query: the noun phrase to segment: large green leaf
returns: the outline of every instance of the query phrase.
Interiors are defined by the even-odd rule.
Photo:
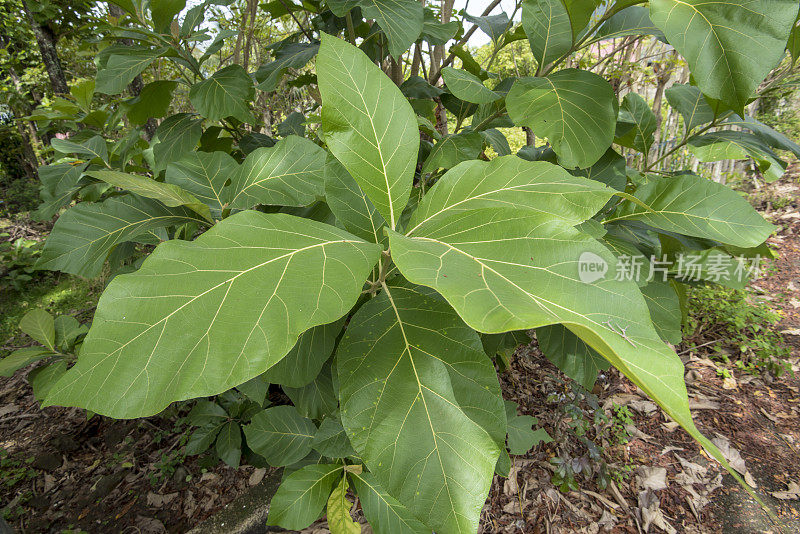
[[[160,244],[135,273],[115,277],[103,293],[90,331],[84,341],[78,362],[57,386],[47,401],[51,404],[79,406],[113,417],[138,417],[158,413],[172,401],[217,394],[261,374],[287,354],[304,330],[338,319],[352,307],[360,293],[363,283],[379,256],[379,248],[328,225],[287,215],[245,211],[223,220],[192,243],[175,240]]]
[[[254,95],[253,80],[241,65],[233,64],[218,71],[209,78],[193,85],[189,92],[189,98],[192,104],[201,115],[213,121],[217,121],[229,117],[233,117],[244,123],[252,123],[256,121],[247,105]]]
[[[596,162],[612,144],[616,120],[616,97],[611,86],[606,80],[591,72],[574,69],[565,69],[544,77],[517,79],[506,98],[506,103],[510,117],[519,126],[530,126],[536,134],[549,140],[562,165],[568,168],[586,168]]]
[[[148,177],[115,171],[91,171],[86,174],[101,181],[143,197],[157,200],[166,206],[171,207],[185,206],[201,215],[207,220],[211,220],[209,207],[194,196],[177,185],[160,182]]]
[[[169,184],[173,184],[195,196],[208,206],[213,217],[219,218],[226,201],[223,201],[222,189],[239,169],[237,162],[227,153],[218,151],[209,153],[205,152],[193,151],[182,159],[168,164],[164,180]]]
[[[684,84],[676,84],[665,90],[665,94],[669,104],[678,111],[683,118],[685,130],[687,134],[692,131],[695,127],[709,123],[715,119],[716,115],[714,110],[705,98],[700,89],[695,86]]]
[[[783,175],[786,165],[761,138],[748,132],[729,130],[710,132],[701,136],[693,137],[689,143],[688,148],[700,161],[706,162],[733,159],[746,159],[751,156],[756,162],[760,170],[768,176],[768,181],[774,181]]]
[[[312,450],[312,443],[317,429],[311,420],[301,416],[295,407],[283,405],[269,408],[256,414],[244,429],[248,445],[251,449],[265,458],[271,466],[283,466],[290,465],[304,458]]]
[[[434,186],[424,198],[412,216],[407,227],[409,234],[423,232],[425,227],[444,217],[483,208],[507,207],[522,211],[542,213],[575,224],[582,222],[595,214],[609,199],[614,191],[599,182],[580,177],[572,176],[560,167],[546,162],[530,162],[515,156],[502,156],[487,162],[475,160],[461,163],[446,173]]]
[[[178,84],[176,81],[162,80],[158,80],[145,85],[142,89],[139,95],[125,102],[125,106],[127,110],[127,117],[133,124],[140,125],[145,124],[149,118],[158,118],[163,117],[168,113],[172,98],[172,93]]]
[[[587,390],[591,390],[598,376],[598,372],[608,368],[608,362],[599,354],[571,331],[561,324],[540,327],[536,329],[536,336],[542,353],[565,374],[577,382]]]
[[[314,327],[301,334],[296,344],[284,358],[268,369],[264,376],[267,381],[285,386],[299,388],[311,383],[319,373],[325,363],[330,357],[333,351],[336,339],[341,331],[345,319],[343,318],[332,323]]]
[[[201,120],[188,113],[178,113],[167,118],[159,125],[156,131],[156,136],[159,142],[153,146],[154,170],[159,171],[165,169],[169,163],[179,160],[196,146],[202,135]]]
[[[717,2],[702,0],[650,0],[650,13],[653,23],[662,30],[669,42],[685,58],[698,85],[702,92],[726,103],[736,110],[741,110],[758,86],[783,56],[790,30],[798,12],[798,2],[794,0],[728,0]]]
[[[332,156],[328,155],[325,166],[325,193],[327,203],[339,222],[350,232],[366,240],[377,243],[384,242],[386,238],[381,229],[387,224],[363,191],[341,163]]]
[[[39,166],[38,173],[42,183],[40,193],[42,203],[32,215],[35,220],[41,221],[51,219],[64,206],[69,203],[74,194],[80,189],[79,182],[82,176],[82,172],[85,165],[55,164],[56,165]]]
[[[372,473],[364,472],[362,473],[350,473],[354,488],[359,496],[364,514],[375,534],[430,534],[431,529],[426,527],[409,512],[407,508],[385,491]]]
[[[674,288],[675,282],[654,279],[641,289],[649,310],[655,328],[661,338],[674,345],[680,344],[682,338],[681,324],[682,316],[678,294]]]
[[[50,145],[57,151],[66,154],[76,154],[89,156],[89,160],[94,158],[98,158],[103,161],[108,161],[108,156],[107,147],[105,139],[98,134],[82,142],[75,142],[68,140],[53,138]]]
[[[583,176],[587,178],[601,182],[618,191],[624,191],[627,185],[626,166],[626,159],[616,152],[613,148],[609,148],[603,156],[594,164],[590,167],[572,172],[575,176]]]
[[[235,421],[228,421],[222,427],[217,435],[216,444],[216,450],[217,454],[221,460],[231,467],[238,468],[241,457],[241,447],[242,441],[240,425]]]
[[[273,91],[285,73],[290,68],[295,69],[299,69],[305,66],[317,53],[319,49],[319,44],[315,43],[288,43],[273,51],[274,59],[273,61],[262,66],[256,71],[255,77],[258,82],[258,88],[264,91]]]
[[[186,4],[186,0],[150,0],[149,5],[154,29],[159,32],[164,33],[169,33],[171,24],[173,20],[184,8]]]
[[[104,67],[97,72],[95,90],[100,93],[115,95],[125,90],[129,83],[163,53],[165,49],[139,49],[131,48],[130,50],[120,49],[116,50],[107,60]]]
[[[565,54],[571,49],[573,42],[573,34],[569,14],[562,0],[524,0],[522,7],[522,24],[529,41],[534,56],[541,68]]]
[[[330,365],[326,365],[311,382],[299,388],[295,388],[284,386],[283,390],[290,399],[301,414],[307,417],[318,420],[331,413],[338,407],[338,401],[333,385]]]
[[[180,207],[168,208],[159,202],[135,196],[127,195],[108,199],[101,203],[82,203],[69,209],[59,217],[44,246],[37,268],[61,271],[91,278],[99,275],[109,253],[119,244],[141,235],[153,229],[193,222],[205,224],[205,220],[190,209]]]
[[[424,18],[423,4],[416,0],[358,0],[357,3],[361,8],[363,16],[368,19],[374,19],[387,36],[389,43],[389,53],[397,60],[418,39],[422,31]]]
[[[426,228],[424,234],[412,239],[390,231],[390,245],[395,263],[409,281],[436,289],[469,325],[479,331],[493,333],[532,328],[561,323],[609,361],[657,402],[717,459],[727,466],[723,456],[695,427],[690,414],[680,358],[662,342],[652,326],[645,301],[634,282],[600,278],[588,283],[581,281],[581,264],[606,264],[610,273],[615,271],[616,258],[595,239],[558,220],[538,214],[526,215],[510,209],[481,209],[454,215]]]
[[[441,299],[427,297],[411,289],[385,286],[379,295],[363,305],[352,318],[337,352],[342,422],[353,446],[382,485],[429,527],[441,533],[475,531],[505,435],[505,413],[495,371],[478,338]]]
[[[436,143],[426,159],[422,169],[424,173],[432,172],[440,168],[450,168],[463,161],[473,160],[478,157],[483,147],[483,138],[480,133],[472,131],[464,131],[457,134],[448,135]]]
[[[615,143],[632,148],[646,155],[653,143],[655,131],[657,127],[656,117],[648,104],[638,93],[630,93],[626,94],[620,107],[615,134]]]
[[[728,187],[696,175],[683,174],[661,178],[653,178],[637,189],[635,196],[649,208],[626,201],[605,222],[624,220],[638,220],[661,229],[697,237],[705,238],[740,247],[752,247],[761,244],[774,231],[774,226],[765,221],[744,198]]]
[[[743,119],[737,116],[734,116],[727,120],[726,123],[747,129],[771,147],[777,149],[791,151],[796,157],[800,158],[800,145],[779,132],[752,117],[746,115]]]
[[[306,466],[292,473],[284,479],[271,501],[267,521],[267,525],[278,525],[286,529],[299,530],[306,528],[319,517],[338,478],[342,476],[343,469],[341,465],[325,464],[315,464]]]
[[[650,18],[648,8],[641,6],[631,6],[620,11],[611,16],[598,30],[596,37],[592,40],[597,41],[627,36],[652,35],[663,38],[661,31],[655,26]]]
[[[10,377],[18,370],[44,358],[54,356],[54,353],[41,347],[26,347],[16,350],[4,358],[0,359],[0,376],[6,377]]]
[[[501,96],[485,86],[479,78],[463,70],[450,67],[446,67],[442,69],[442,76],[446,84],[449,91],[458,98],[467,102],[482,104],[493,102],[501,98]]]
[[[408,200],[419,146],[419,135],[416,118],[412,108],[397,86],[362,52],[350,44],[331,36],[323,35],[322,44],[317,62],[317,73],[323,102],[322,123],[326,141],[331,152],[346,168],[391,227],[395,228],[401,213]]]
[[[235,209],[248,209],[257,204],[292,206],[307,206],[324,196],[324,177],[326,154],[324,150],[309,140],[295,136],[288,136],[273,146],[259,148],[250,153],[237,171],[231,177],[231,182],[222,192],[223,200]]]
[[[338,416],[328,416],[323,421],[315,435],[312,445],[314,449],[324,456],[331,458],[341,458],[355,455],[356,454],[352,447],[346,434],[339,420]]]

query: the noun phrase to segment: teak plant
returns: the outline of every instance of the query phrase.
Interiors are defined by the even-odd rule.
[[[251,72],[233,63],[213,71],[231,30],[211,35],[203,19],[213,0],[194,6],[179,20],[183,0],[119,0],[126,16],[109,26],[95,81],[83,82],[38,117],[77,132],[51,144],[63,160],[42,168],[42,219],[61,213],[39,259],[39,267],[94,278],[108,261],[119,272],[105,288],[75,364],[53,374],[45,405],[79,406],[108,417],[131,418],[157,414],[174,401],[215,396],[235,387],[259,391],[261,403],[242,428],[248,446],[274,466],[287,466],[283,482],[272,502],[268,522],[290,529],[305,528],[326,510],[332,532],[354,531],[347,491],[352,488],[375,532],[475,532],[494,473],[507,474],[510,464],[506,444],[509,421],[492,359],[534,329],[544,353],[568,374],[587,387],[609,362],[651,397],[719,462],[728,463],[691,420],[681,361],[668,343],[679,343],[686,283],[718,282],[720,264],[731,273],[752,257],[766,254],[765,240],[773,230],[734,190],[688,171],[664,172],[649,155],[656,118],[644,98],[631,92],[620,102],[610,82],[589,70],[564,67],[575,53],[611,37],[653,35],[675,47],[692,71],[692,83],[671,87],[668,100],[682,115],[685,129],[673,148],[691,147],[701,160],[752,157],[763,171],[784,166],[772,148],[800,153],[800,146],[743,113],[774,66],[798,57],[797,0],[652,1],[524,0],[519,26],[503,15],[464,17],[491,36],[495,49],[526,37],[539,65],[535,76],[499,80],[463,47],[465,32],[459,21],[442,24],[417,0],[315,0],[264,4],[276,18],[289,15],[301,27],[270,47],[274,60]],[[261,131],[254,96],[290,86],[306,90],[316,103],[280,126],[280,141]],[[419,43],[451,46],[445,62],[423,63],[427,78],[402,76],[407,50]],[[665,276],[615,279],[621,257],[666,260]],[[500,129],[523,126],[548,144],[511,153]],[[165,78],[152,80],[134,98],[114,97],[156,60]],[[280,384],[293,404],[262,408],[267,384]],[[696,280],[687,280],[676,263],[684,253],[698,254]],[[180,84],[189,96],[180,113],[167,116]],[[642,153],[640,169],[628,168],[619,147]],[[127,262],[143,245],[156,246],[144,261]],[[151,140],[143,135],[145,123],[163,117]],[[198,419],[214,427],[214,408]],[[455,120],[447,129],[445,108]],[[316,70],[299,73],[312,60]],[[241,435],[224,437],[241,445]]]

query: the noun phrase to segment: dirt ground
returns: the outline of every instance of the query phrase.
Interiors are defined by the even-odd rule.
[[[527,455],[515,457],[510,479],[495,477],[482,518],[482,532],[560,533],[719,532],[800,532],[800,366],[800,215],[797,202],[800,186],[786,179],[772,186],[794,201],[775,209],[768,199],[757,205],[781,229],[770,241],[780,254],[768,276],[754,282],[755,290],[783,312],[783,320],[776,326],[792,349],[792,372],[775,379],[732,370],[732,377],[718,376],[711,352],[676,347],[686,365],[688,389],[697,424],[705,434],[717,442],[784,526],[774,523],[750,496],[652,403],[615,370],[603,373],[593,391],[596,398],[576,398],[568,380],[542,356],[535,344],[517,351],[501,380],[505,399],[519,403],[518,413],[535,416],[555,441],[537,446]],[[145,533],[186,532],[264,478],[266,470],[247,466],[236,470],[223,465],[205,466],[196,458],[182,457],[181,412],[132,421],[119,421],[87,416],[82,410],[53,407],[40,411],[22,372],[0,381],[0,503],[11,511],[9,524],[20,533],[76,531]],[[550,482],[556,468],[553,458],[565,458],[583,471],[576,476],[577,489],[561,492]],[[591,449],[573,430],[582,417],[590,421],[584,438],[605,450],[602,462],[591,458]],[[626,425],[613,425],[613,405],[625,407],[630,418]],[[605,468],[610,485],[601,489],[596,474]],[[595,413],[608,413],[612,423],[592,420]],[[324,521],[308,530],[327,533]],[[616,439],[622,427],[630,441]]]

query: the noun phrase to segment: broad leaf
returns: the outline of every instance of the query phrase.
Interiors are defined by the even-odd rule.
[[[363,305],[353,317],[337,351],[342,421],[353,446],[382,485],[430,528],[443,533],[475,530],[505,435],[505,414],[495,371],[483,350],[479,339],[442,300],[430,298],[410,289],[386,286],[379,295]]]
[[[652,179],[637,189],[635,196],[646,205],[649,209],[625,200],[613,215],[605,221],[638,220],[661,229],[697,237],[706,238],[741,247],[752,247],[760,244],[773,232],[774,226],[765,221],[744,198],[726,186],[696,175],[684,174]]]
[[[228,418],[228,414],[218,403],[207,400],[200,400],[192,409],[187,417],[191,424],[197,426],[203,426],[212,423],[222,422]]]
[[[353,46],[332,36],[324,35],[317,63],[317,73],[323,102],[322,123],[326,141],[331,152],[341,162],[392,228],[396,226],[410,193],[419,144],[419,136],[415,114],[407,100],[386,75],[362,52]]]
[[[101,181],[143,197],[156,200],[168,207],[174,207],[185,206],[202,216],[210,222],[211,218],[209,207],[194,196],[177,185],[160,182],[148,177],[115,171],[92,171],[85,174]]]
[[[188,455],[194,455],[204,453],[214,443],[224,423],[224,422],[207,425],[194,430],[188,440],[184,452]]]
[[[503,156],[489,161],[470,161],[459,164],[444,175],[425,196],[407,226],[409,234],[424,232],[424,227],[444,217],[483,208],[505,207],[544,214],[576,224],[590,218],[609,200],[614,191],[599,182],[569,175],[564,169],[546,162],[529,162],[515,156]]]
[[[531,49],[540,69],[565,54],[571,49],[573,42],[573,32],[568,12],[562,0],[525,0],[522,5],[522,24],[529,41]]]
[[[82,407],[114,417],[137,417],[158,413],[172,401],[218,394],[262,373],[286,355],[304,330],[336,320],[350,310],[360,293],[364,280],[378,258],[379,248],[326,224],[287,215],[246,211],[225,219],[193,242],[171,241],[160,244],[135,273],[117,276],[102,294],[90,333],[85,338],[78,361],[54,390],[47,402]],[[176,293],[176,279],[181,282]]]
[[[501,37],[511,25],[507,15],[503,13],[497,15],[479,16],[472,16],[465,13],[464,19],[475,24],[496,44]]]
[[[557,324],[549,326],[544,326],[536,329],[536,336],[542,353],[566,375],[577,382],[587,390],[591,390],[600,371],[608,368],[608,362],[599,354],[571,331],[562,325]]]
[[[626,94],[620,107],[615,134],[615,143],[632,148],[647,155],[654,140],[654,136],[657,126],[656,117],[647,102],[637,93]]]
[[[549,140],[562,165],[568,168],[585,168],[596,162],[612,144],[616,120],[616,97],[611,86],[606,80],[591,72],[574,69],[565,69],[542,78],[521,78],[516,81],[505,99],[510,117],[519,126],[530,126],[536,134]]]
[[[267,396],[268,390],[270,384],[265,380],[264,375],[259,375],[237,386],[237,390],[243,394],[248,398],[260,406],[263,406]]]
[[[423,168],[423,173],[427,173],[432,172],[440,168],[450,168],[461,162],[476,159],[479,155],[483,147],[483,139],[479,132],[466,131],[460,133],[447,136],[440,140],[436,143],[425,161]]]
[[[701,92],[726,103],[736,110],[741,110],[758,86],[783,56],[790,30],[798,12],[798,3],[794,0],[727,0],[723,2],[709,2],[705,0],[650,0],[650,14],[653,22],[665,35],[671,45],[685,58]]]
[[[312,445],[314,449],[324,456],[331,458],[340,458],[356,455],[343,428],[337,416],[330,416],[325,418],[316,433]]]
[[[727,120],[726,123],[744,128],[752,132],[763,141],[773,148],[792,152],[796,157],[800,158],[800,145],[779,132],[752,117],[746,115],[743,119],[737,116],[734,116]]]
[[[103,161],[108,161],[108,155],[106,142],[101,136],[97,135],[82,142],[76,142],[55,138],[51,139],[51,146],[57,151],[66,154],[76,154],[89,156],[89,160],[94,158],[98,158]]]
[[[781,160],[762,139],[750,133],[742,131],[725,130],[708,133],[698,137],[693,137],[688,146],[689,150],[701,161],[706,162],[733,159],[746,159],[751,156],[756,162],[760,170],[767,175],[769,181],[774,181],[782,176],[787,164]]]
[[[267,521],[267,525],[278,525],[284,528],[294,530],[302,530],[318,519],[338,478],[342,476],[342,465],[318,464],[306,466],[292,473],[284,479],[271,501]]]
[[[304,458],[312,450],[312,443],[317,430],[311,420],[301,416],[293,406],[274,406],[256,414],[244,429],[248,445],[251,449],[265,458],[269,464],[276,467],[290,465]]]
[[[348,487],[346,475],[343,473],[340,483],[334,487],[327,502],[327,518],[328,526],[332,534],[361,534],[361,527],[357,522],[353,521],[350,511],[354,504],[347,497],[347,491]]]
[[[220,430],[217,436],[216,443],[216,450],[217,454],[221,460],[231,467],[238,468],[241,457],[241,446],[242,442],[241,433],[241,429],[238,423],[234,421],[227,421]]]
[[[100,274],[104,262],[111,251],[119,244],[141,235],[153,229],[193,222],[204,224],[205,220],[188,208],[169,208],[156,201],[129,195],[111,198],[101,203],[82,203],[68,210],[60,216],[45,244],[36,268],[61,271],[91,278]]]
[[[696,86],[680,84],[676,84],[665,90],[665,94],[670,105],[680,113],[684,121],[684,127],[687,134],[696,127],[702,125],[709,123],[714,120],[717,115],[702,93]]]
[[[295,136],[290,136],[278,142],[275,146],[258,148],[249,154],[236,173],[231,176],[231,182],[223,191],[223,200],[235,209],[248,209],[257,204],[292,206],[307,206],[324,196],[324,175],[326,154],[324,150],[309,140]]]
[[[680,344],[682,338],[681,324],[682,316],[678,295],[674,288],[675,282],[656,279],[651,281],[645,286],[640,289],[646,301],[655,328],[661,338],[674,345]]]
[[[159,171],[165,169],[170,162],[176,161],[195,148],[202,135],[201,120],[188,113],[180,113],[169,117],[160,124],[156,131],[156,136],[159,142],[153,146],[154,170]]]
[[[357,4],[361,7],[363,16],[367,19],[375,19],[387,37],[389,42],[389,53],[397,60],[418,39],[422,31],[424,17],[423,4],[416,0],[357,0]]]
[[[580,277],[581,256],[591,252],[590,261],[605,263],[613,273],[616,259],[599,242],[560,221],[541,215],[524,215],[509,209],[483,209],[455,215],[427,228],[423,235],[411,239],[390,231],[390,245],[395,263],[409,281],[436,289],[470,326],[481,332],[499,332],[534,328],[559,323],[563,324],[609,361],[657,402],[719,461],[728,466],[717,448],[697,430],[691,418],[680,358],[660,340],[651,323],[647,307],[635,283],[602,278],[586,284]]]
[[[209,78],[193,85],[189,92],[189,98],[192,104],[201,115],[213,121],[217,121],[229,117],[233,117],[244,123],[252,123],[256,121],[247,105],[254,95],[253,81],[241,65],[233,64],[218,71]]]
[[[55,347],[55,332],[54,319],[49,313],[42,309],[37,308],[26,313],[21,320],[18,326],[20,330],[39,343],[43,345],[52,351]]]
[[[226,203],[223,199],[222,190],[225,185],[239,169],[237,162],[227,153],[218,151],[209,153],[193,151],[182,159],[169,164],[166,171],[165,180],[168,184],[173,184],[195,196],[210,208],[211,215],[215,218],[220,218],[223,207]]]
[[[603,156],[594,164],[590,167],[572,172],[575,176],[581,176],[601,182],[618,191],[624,191],[627,185],[626,166],[626,159],[619,154],[614,149],[609,148]]]
[[[108,58],[104,67],[97,72],[95,90],[100,93],[115,95],[125,90],[130,82],[138,75],[142,73],[153,61],[163,53],[165,49],[136,49],[132,48],[129,50],[119,49]]]
[[[385,221],[360,187],[340,162],[328,154],[325,166],[325,190],[326,200],[331,210],[345,229],[363,239],[377,243],[385,242],[386,238],[382,231]]]
[[[538,424],[538,418],[528,415],[509,417],[508,426],[508,449],[510,454],[517,455],[522,455],[527,453],[536,445],[541,442],[547,443],[553,441],[545,430],[541,428],[534,430],[532,426]]]
[[[40,402],[41,407],[45,406],[44,400],[52,389],[67,371],[67,361],[62,359],[48,364],[40,366],[30,372],[27,378],[33,390],[35,399]]]
[[[168,113],[172,98],[172,93],[178,84],[176,81],[158,80],[145,85],[142,89],[139,95],[125,102],[125,106],[127,110],[127,116],[131,123],[138,125],[145,124],[149,118],[159,118],[163,117]]]
[[[326,365],[324,369],[317,375],[313,381],[302,387],[298,388],[294,388],[283,386],[283,390],[292,401],[300,414],[307,417],[318,420],[331,413],[337,408],[338,402],[332,381],[330,365]]]
[[[163,33],[169,33],[171,24],[173,20],[184,8],[186,4],[186,0],[150,0],[149,4],[154,28],[157,31]]]
[[[501,96],[485,86],[479,78],[463,70],[457,69],[450,67],[446,67],[442,69],[442,76],[447,86],[447,89],[456,97],[467,102],[482,104],[493,102],[501,98]]]
[[[274,90],[283,76],[289,68],[295,69],[299,69],[305,66],[317,53],[319,49],[319,44],[315,43],[288,43],[273,51],[274,56],[274,60],[262,66],[256,71],[255,76],[259,89],[269,92]]]
[[[383,489],[374,475],[367,472],[360,473],[350,473],[354,488],[358,494],[364,514],[375,534],[430,534],[431,529],[426,527],[410,513],[408,509]]]
[[[38,173],[42,183],[40,193],[42,203],[32,215],[34,219],[39,221],[48,220],[58,213],[59,209],[68,204],[75,193],[80,189],[79,184],[85,165],[55,164],[56,165],[39,166]]]
[[[18,370],[44,358],[55,355],[54,353],[46,349],[39,347],[26,347],[12,352],[11,354],[0,360],[0,376],[6,377],[10,377]]]
[[[511,154],[511,149],[507,139],[504,134],[497,129],[492,128],[480,132],[481,135],[486,143],[495,151],[498,156],[505,156]]]
[[[301,334],[295,345],[284,358],[268,369],[265,375],[265,380],[285,386],[299,388],[305,386],[313,381],[333,352],[336,339],[342,329],[344,318],[329,324],[317,326],[308,330]]]
[[[620,11],[611,16],[599,29],[593,41],[597,41],[627,36],[652,35],[658,38],[663,38],[662,32],[655,26],[650,18],[648,8],[641,6],[631,6]]]

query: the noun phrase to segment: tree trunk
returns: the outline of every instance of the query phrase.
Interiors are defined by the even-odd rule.
[[[54,93],[62,95],[67,94],[69,90],[62,66],[59,59],[56,48],[56,38],[48,28],[39,24],[34,18],[32,13],[28,7],[26,1],[22,0],[21,4],[37,41],[41,56],[49,77]]]

